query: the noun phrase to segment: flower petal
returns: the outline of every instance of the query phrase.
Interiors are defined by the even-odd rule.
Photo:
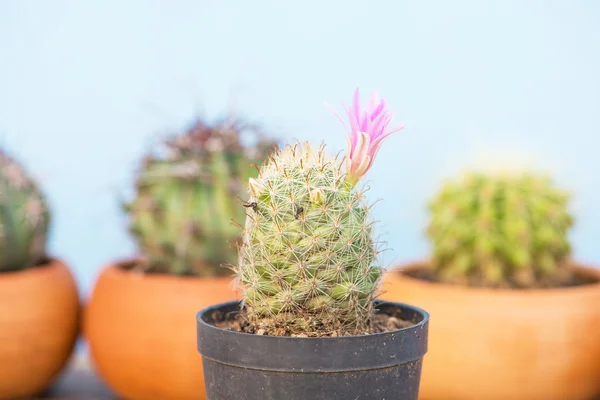
[[[379,102],[379,97],[377,91],[374,91],[371,96],[369,102],[367,109],[369,110],[369,114],[370,113],[377,107],[377,103]]]
[[[394,117],[394,113],[389,112],[385,100],[379,98],[377,91],[373,92],[365,109],[361,109],[359,88],[354,93],[352,103],[349,107],[342,103],[348,117],[349,127],[342,120],[338,114],[333,112],[342,123],[348,133],[347,140],[347,148],[346,170],[349,184],[353,187],[369,170],[384,140],[393,133],[405,128],[401,125],[390,129],[389,126]]]
[[[371,112],[371,118],[372,120],[378,117],[378,116],[386,114],[387,108],[386,110],[386,105],[384,100],[381,100],[381,101],[376,107],[371,109],[370,114]]]
[[[343,106],[348,116],[351,130],[352,133],[359,131],[359,127],[358,122],[359,122],[356,116],[352,113],[351,109],[349,109],[343,103]]]
[[[353,164],[358,160],[360,160],[367,156],[369,150],[370,144],[370,139],[367,133],[363,132],[359,132],[357,135],[357,140],[352,153],[351,156]]]
[[[373,150],[369,152],[372,158],[376,154],[378,148],[384,140],[393,133],[394,133],[403,129],[405,125],[402,125],[397,128],[390,130],[386,131],[381,135],[374,139],[371,144],[371,147],[374,148],[376,147],[377,149]]]

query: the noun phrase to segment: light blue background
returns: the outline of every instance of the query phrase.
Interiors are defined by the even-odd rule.
[[[263,122],[270,130],[290,139],[326,140],[331,151],[345,149],[344,129],[322,104],[328,100],[340,110],[339,99],[349,102],[354,88],[359,85],[365,94],[377,88],[407,127],[387,140],[369,176],[372,184],[370,200],[383,199],[375,208],[375,218],[382,220],[380,231],[392,250],[386,253],[385,262],[391,264],[427,256],[428,244],[422,233],[427,216],[424,205],[443,177],[452,176],[467,166],[501,162],[551,171],[576,196],[572,206],[578,222],[572,234],[577,259],[593,263],[600,261],[600,161],[597,156],[600,139],[600,3],[593,1],[322,1],[41,1],[0,1],[0,144],[11,150],[41,180],[55,212],[50,251],[70,262],[84,293],[88,293],[102,265],[136,253],[118,203],[130,188],[140,157],[163,133],[177,131],[198,111],[213,119],[234,106],[242,114]]]

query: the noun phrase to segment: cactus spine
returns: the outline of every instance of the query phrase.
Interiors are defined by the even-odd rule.
[[[445,184],[430,204],[431,217],[426,231],[433,244],[433,264],[441,280],[458,283],[496,287],[528,287],[554,285],[565,279],[568,273],[565,267],[571,249],[566,233],[573,223],[573,216],[567,211],[568,194],[556,188],[548,177],[525,173],[517,175],[496,176],[479,173],[470,173],[462,180]]]
[[[240,249],[237,275],[243,289],[243,301],[251,324],[264,327],[270,334],[277,334],[277,327],[285,327],[295,334],[305,335],[352,334],[365,331],[369,323],[382,268],[373,265],[377,254],[376,244],[372,238],[372,225],[363,192],[355,190],[341,171],[342,163],[325,152],[323,145],[316,152],[308,143],[298,144],[277,151],[260,170],[259,176],[249,181],[250,198],[247,205],[247,216],[242,245]]]
[[[36,183],[18,163],[3,152],[0,152],[0,272],[20,270],[32,267],[43,261],[46,256],[46,241],[50,219],[50,215],[45,198]]]
[[[165,142],[166,156],[147,156],[136,184],[137,194],[135,199],[125,207],[131,217],[130,230],[134,235],[146,260],[144,267],[148,272],[167,273],[181,275],[215,276],[229,274],[229,270],[221,266],[236,262],[235,244],[239,241],[240,231],[231,221],[240,221],[246,216],[239,197],[244,196],[246,181],[258,173],[253,164],[257,159],[266,158],[274,143],[263,137],[255,128],[239,123],[223,122],[210,126],[199,120],[185,133],[171,138]],[[259,140],[252,146],[244,146],[241,141],[243,133],[254,133]]]

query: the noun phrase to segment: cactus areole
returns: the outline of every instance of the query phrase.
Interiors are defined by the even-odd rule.
[[[168,139],[164,144],[165,153],[146,157],[137,180],[135,200],[125,206],[130,216],[130,229],[138,243],[144,261],[139,265],[147,272],[179,275],[210,276],[228,275],[232,271],[225,266],[235,264],[237,256],[236,247],[240,239],[240,230],[234,223],[242,221],[246,214],[240,198],[245,197],[247,181],[258,173],[255,163],[267,157],[276,143],[264,137],[256,127],[236,121],[225,121],[210,125],[202,121],[197,121],[184,133]],[[254,139],[254,143],[244,144],[245,139]]]
[[[446,282],[489,287],[551,287],[569,283],[571,278],[568,264],[571,248],[567,235],[573,223],[573,218],[566,207],[570,195],[556,187],[548,177],[531,173],[494,174],[477,172],[467,174],[462,179],[446,183],[430,203],[431,217],[426,231],[433,244],[433,267],[438,279]]]

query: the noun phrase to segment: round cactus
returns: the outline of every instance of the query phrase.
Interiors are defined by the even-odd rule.
[[[231,273],[222,265],[233,264],[236,260],[235,246],[239,241],[240,233],[234,222],[243,221],[245,214],[240,198],[244,196],[247,179],[258,174],[253,162],[266,157],[275,144],[261,136],[254,128],[233,123],[220,123],[211,127],[199,120],[187,132],[167,140],[165,144],[169,154],[162,157],[147,156],[136,183],[137,197],[125,207],[131,218],[130,229],[137,240],[143,257],[146,261],[142,265],[146,271],[182,275],[216,276]],[[248,132],[255,133],[259,140],[252,146],[241,144],[242,134]]]
[[[528,287],[552,285],[565,279],[567,273],[566,264],[571,248],[566,234],[573,223],[573,216],[567,211],[568,194],[556,188],[548,177],[525,173],[516,175],[497,176],[480,173],[471,173],[460,181],[446,183],[430,204],[431,217],[426,231],[433,244],[433,265],[440,279],[450,282],[493,287],[503,286],[516,287]]]
[[[300,331],[313,328],[310,317],[318,316],[323,329],[337,330],[343,327],[361,329],[371,311],[376,288],[381,272],[380,268],[372,265],[376,255],[376,249],[372,237],[368,209],[361,192],[353,191],[342,176],[340,163],[326,154],[323,147],[316,153],[309,144],[297,144],[278,151],[261,170],[258,178],[250,180],[249,189],[251,197],[247,205],[248,211],[243,244],[240,250],[239,279],[245,288],[244,301],[251,320],[269,317],[293,326]]]
[[[366,175],[384,139],[401,128],[387,129],[393,117],[387,110],[386,103],[374,94],[366,111],[360,108],[359,94],[357,89],[352,107],[346,109],[350,122],[345,172],[343,161],[328,154],[323,145],[316,151],[308,143],[289,145],[273,154],[260,170],[258,177],[249,180],[249,199],[246,205],[247,215],[237,272],[249,323],[271,335],[340,335],[365,333],[369,329],[382,268],[376,264],[377,246],[372,237],[373,228],[363,191],[356,189],[357,182]]]
[[[50,215],[45,198],[36,183],[18,163],[3,152],[0,152],[0,271],[15,271],[35,266],[46,258],[46,241],[50,219]]]

